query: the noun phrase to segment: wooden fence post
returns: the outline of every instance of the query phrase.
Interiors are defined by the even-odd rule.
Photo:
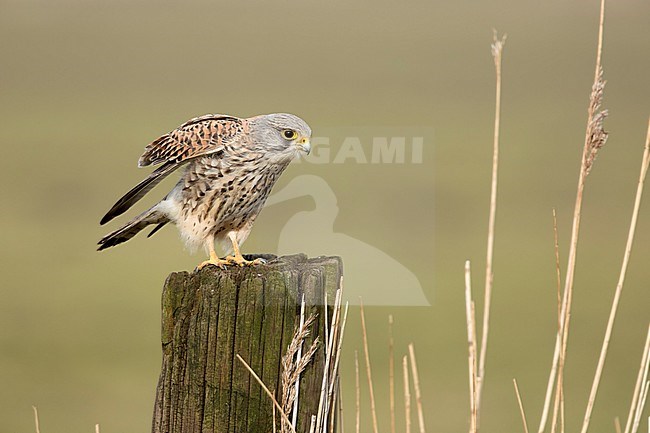
[[[235,356],[240,355],[253,369],[280,402],[281,359],[291,340],[300,315],[300,302],[304,293],[307,316],[314,311],[318,315],[311,329],[312,333],[304,345],[308,347],[317,335],[321,342],[325,341],[325,315],[330,324],[331,310],[324,307],[326,292],[328,304],[333,304],[342,273],[342,263],[340,257],[322,257],[309,259],[303,254],[277,258],[265,265],[249,267],[229,267],[223,270],[209,265],[196,273],[180,272],[170,274],[165,282],[162,298],[162,340],[163,362],[155,399],[152,433],[227,432],[272,432],[273,404],[261,387]],[[317,414],[324,366],[325,352],[324,344],[320,344],[316,353],[301,377],[297,432],[309,432],[310,416]],[[281,417],[276,413],[278,425]]]

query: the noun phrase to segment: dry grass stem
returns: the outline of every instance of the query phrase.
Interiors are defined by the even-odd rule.
[[[292,423],[295,427],[297,423],[298,406],[299,398],[299,393],[300,383],[299,378],[295,382],[295,395],[294,406],[292,412]],[[305,297],[303,292],[301,299],[300,321],[299,326],[300,329],[304,328],[305,324]],[[296,362],[300,362],[302,355],[303,340],[300,340],[298,350],[296,356]]]
[[[339,303],[336,312],[336,321],[334,325],[337,330],[338,336],[338,340],[333,349],[333,353],[335,362],[333,367],[329,373],[330,379],[330,387],[327,400],[328,402],[328,408],[334,406],[337,399],[340,399],[341,394],[338,391],[340,387],[340,380],[338,375],[338,371],[343,340],[349,306],[347,302],[346,303],[342,319],[341,320],[340,306],[341,298],[339,297],[338,301]],[[332,410],[330,418],[330,432],[334,433],[336,411]],[[342,405],[339,404],[339,413],[342,413]],[[342,424],[340,429],[343,430]],[[337,389],[335,393],[335,385]]]
[[[324,415],[328,413],[328,409],[326,407],[326,397],[329,381],[329,367],[331,360],[331,346],[333,340],[330,329],[329,316],[327,312],[324,316],[325,350],[325,362],[324,373],[322,379],[319,403],[314,430],[320,432],[324,423]],[[327,292],[324,292],[324,304],[326,312],[329,305]],[[335,295],[335,309],[338,302],[340,288]],[[332,315],[332,321],[335,321],[336,311]]]
[[[356,415],[355,432],[358,433],[360,432],[360,393],[359,372],[358,351],[355,350],[354,355],[355,353],[354,361],[355,359],[355,381],[356,401],[355,399],[356,407]]]
[[[603,122],[607,114],[607,111],[600,111],[603,95],[604,83],[601,63],[604,22],[604,11],[605,1],[601,0],[601,9],[599,27],[597,55],[594,80],[588,108],[588,117],[577,188],[567,266],[562,302],[560,332],[557,333],[552,366],[539,428],[539,433],[544,431],[548,415],[553,387],[557,373],[557,380],[561,385],[569,330],[573,289],[577,252],[583,195],[586,177],[592,167],[598,150],[604,145],[607,135],[603,128]]]
[[[556,266],[557,290],[557,332],[560,333],[561,329],[562,317],[561,313],[562,301],[561,276],[559,254],[559,245],[556,212],[553,208],[553,221],[554,243]],[[557,420],[560,404],[560,399],[562,388],[562,384],[559,380],[556,387],[555,402],[553,412],[551,427],[551,433],[555,433],[557,424]]]
[[[560,319],[560,327],[556,335],[556,340],[551,370],[549,375],[542,413],[538,433],[543,433],[547,420],[550,407],[551,399],[554,387],[557,370],[559,361],[559,357],[561,345],[562,325],[562,319]],[[561,313],[560,317],[562,317]]]
[[[495,119],[494,124],[493,152],[491,188],[486,261],[485,287],[482,331],[478,372],[478,376],[476,405],[477,417],[480,412],[480,403],[485,374],[485,368],[487,349],[489,325],[491,298],[493,279],[493,256],[495,233],[496,209],[498,177],[499,145],[501,101],[501,75],[502,53],[506,38],[506,34],[499,40],[495,29],[491,46],[491,50],[494,62],[496,75]]]
[[[390,417],[390,421],[391,433],[396,433],[395,418],[395,395],[394,364],[394,349],[393,326],[393,316],[389,315],[388,319],[389,337],[389,399]]]
[[[315,415],[312,415],[310,419],[310,428],[309,432],[311,433],[315,433],[316,417]]]
[[[337,390],[336,394],[337,398],[337,402],[336,402],[338,410],[338,421],[340,428],[340,433],[345,433],[345,424],[343,408],[342,394],[341,390],[340,381],[340,377],[337,376],[336,381],[337,379]],[[335,425],[331,425],[330,433],[335,433],[334,426]]]
[[[605,0],[601,0],[600,11],[597,54],[594,80],[588,112],[588,119],[585,143],[585,148],[586,152],[583,160],[583,164],[586,176],[590,171],[599,149],[605,144],[608,135],[603,128],[603,122],[607,115],[607,110],[600,111],[605,83],[603,79],[602,58],[602,51],[604,35]]]
[[[465,266],[465,291],[466,311],[468,342],[468,353],[469,351],[468,363],[470,398],[470,433],[476,433],[478,428],[477,423],[477,354],[476,331],[474,305],[472,300],[471,287],[471,276],[470,261],[466,261]]]
[[[275,433],[277,429],[276,410],[276,409],[275,405],[272,405],[272,418],[273,428],[272,426],[273,433]]]
[[[559,371],[561,372],[558,376],[557,382],[555,390],[555,396],[552,420],[551,427],[551,433],[555,433],[557,428],[558,422],[558,416],[560,419],[560,432],[564,433],[564,416],[563,387],[563,383],[564,359],[561,354]]]
[[[318,411],[315,430],[321,432],[326,422],[327,414],[329,414],[327,398],[330,380],[329,372],[332,359],[332,353],[334,341],[334,330],[336,327],[336,320],[337,312],[336,307],[340,302],[340,290],[337,290],[335,298],[335,306],[332,315],[332,320],[330,324],[328,321],[328,314],[325,314],[325,362],[324,373],[322,379]],[[326,310],[328,304],[327,297],[325,295],[325,302]]]
[[[650,162],[650,119],[649,122],[644,149],[634,205],[625,249],[623,259],[606,329],[604,338],[589,398],[582,429],[582,433],[587,432],[597,393],[600,380],[604,366],[615,319],[623,287],[631,253],[643,191],[646,176]]]
[[[336,314],[336,306],[332,314],[332,322],[328,324],[328,314],[325,314],[325,363],[324,372],[321,383],[321,388],[319,400],[318,412],[316,418],[316,424],[315,431],[320,432],[325,422],[326,416],[324,415],[328,414],[327,401],[326,397],[328,393],[330,375],[329,377],[330,365],[332,358],[332,347],[334,339],[333,331],[329,328],[335,328]],[[339,292],[338,290],[335,299],[335,307],[339,300]],[[327,297],[325,295],[325,302],[326,310],[328,304]]]
[[[36,406],[32,406],[33,411],[34,415],[35,431],[36,433],[40,433],[40,425],[38,413]]]
[[[476,323],[475,306],[474,300],[471,303],[471,322],[473,326],[474,346],[472,350],[472,354],[473,366],[472,365],[474,381],[473,379],[474,391],[474,408],[471,415],[473,419],[474,427],[474,433],[478,432],[479,428],[479,409],[478,386],[479,382],[478,371],[478,348]]]
[[[560,388],[560,433],[564,433],[564,419],[565,421],[564,414],[564,383]]]
[[[562,342],[561,349],[559,355],[559,360],[557,378],[553,419],[553,423],[551,431],[555,433],[556,429],[557,415],[563,394],[564,376],[564,371],[566,359],[566,355],[568,340],[568,325],[570,318],[570,314],[567,308],[567,314],[561,318]],[[572,290],[568,298],[568,305],[570,305],[572,297]]]
[[[603,72],[601,67],[593,86],[590,101],[590,105],[589,109],[590,119],[587,129],[587,135],[588,151],[585,163],[585,176],[589,174],[596,158],[598,152],[604,145],[608,137],[608,133],[604,130],[603,123],[608,114],[607,110],[600,110],[602,102],[604,88],[606,83],[603,79]]]
[[[555,207],[552,211],[553,219],[554,245],[555,257],[556,270],[557,290],[557,307],[558,329],[559,331],[561,324],[561,308],[562,298],[561,275],[561,270],[559,248],[559,241],[557,221],[557,217]]]
[[[425,433],[425,427],[422,403],[421,389],[420,387],[419,378],[413,342],[408,345],[409,351],[409,355],[412,375],[416,399],[416,404],[418,417],[419,431],[421,433]]]
[[[297,357],[304,341],[310,335],[309,327],[315,319],[316,315],[312,315],[305,322],[304,319],[302,325],[298,326],[294,334],[285,354],[282,359],[281,387],[282,391],[282,410],[287,414],[298,410],[297,397],[297,386],[300,376],[311,360],[318,346],[319,342],[317,337],[302,357]],[[293,431],[296,427],[297,415],[292,418]],[[286,431],[286,427],[281,422],[281,432]]]
[[[337,398],[334,388],[337,382],[338,367],[339,363],[341,346],[344,333],[345,321],[347,317],[348,306],[346,305],[345,314],[343,320],[343,324],[341,324],[341,309],[342,289],[338,289],[336,293],[329,330],[326,334],[327,338],[325,364],[321,388],[315,431],[320,433],[326,431],[329,420],[329,430],[333,432],[336,413],[336,404]],[[340,287],[343,288],[343,280],[341,277]]]
[[[328,314],[324,314],[324,322],[325,342],[326,346],[330,340],[329,335],[330,326],[329,325],[329,318]],[[324,304],[326,311],[329,304],[328,301],[328,295],[326,291],[324,293]]]
[[[638,374],[628,416],[624,433],[630,433],[634,422],[637,417],[637,412],[643,391],[643,384],[647,383],[648,371],[650,367],[650,325],[649,327],[642,355],[641,363]],[[638,415],[640,418],[640,413]]]
[[[309,433],[315,433],[315,429],[316,417],[315,415],[312,415],[310,419],[310,426]]]
[[[368,345],[367,338],[367,332],[365,320],[365,315],[364,310],[363,303],[361,300],[360,305],[361,319],[363,340],[366,368],[370,398],[372,420],[373,422],[373,432],[378,433],[378,427],[374,394],[372,376],[370,362]]]
[[[402,360],[403,374],[404,393],[405,425],[405,433],[411,433],[411,403],[410,386],[408,368],[408,363],[407,356],[403,356]]]
[[[560,267],[559,244],[559,239],[557,225],[556,211],[553,208],[553,221],[554,243],[556,270],[557,288],[557,332],[559,333],[561,329],[562,317],[561,313],[562,301],[561,272]],[[552,420],[552,433],[555,433],[559,415],[561,427],[560,431],[564,433],[564,403],[563,380],[559,378],[556,388],[555,401]]]
[[[564,433],[564,419],[565,421],[564,412],[564,382],[560,388],[560,433]]]
[[[284,421],[289,427],[291,432],[296,433],[290,420],[287,415],[282,409],[282,408],[275,398],[272,392],[270,391],[259,377],[246,361],[243,360],[239,354],[236,354],[236,358],[240,361],[253,377],[260,385],[267,395],[268,395],[279,412]]]
[[[619,417],[615,417],[614,422],[615,429],[615,433],[622,433],[622,430]]]
[[[641,399],[639,400],[633,425],[632,429],[632,433],[636,433],[640,424],[642,414],[645,404],[648,393],[648,389],[650,388],[650,381],[646,381],[644,385],[642,392]]]
[[[518,387],[516,379],[513,378],[513,383],[518,404],[520,411],[521,416],[524,429],[524,433],[528,433],[527,419],[526,417],[524,408],[523,404]]]

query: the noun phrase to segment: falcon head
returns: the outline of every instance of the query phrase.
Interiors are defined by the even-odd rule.
[[[273,159],[293,159],[299,156],[302,152],[309,154],[311,147],[310,143],[311,133],[311,129],[304,120],[292,114],[280,113],[261,115],[249,119],[250,123],[252,139],[256,146],[268,152]]]

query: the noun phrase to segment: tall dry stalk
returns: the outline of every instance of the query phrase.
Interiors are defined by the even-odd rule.
[[[389,398],[390,420],[391,433],[396,433],[395,418],[395,390],[394,367],[394,349],[393,326],[393,316],[389,315],[388,319],[389,329]]]
[[[477,352],[476,331],[475,318],[474,303],[472,299],[471,288],[471,272],[470,261],[466,261],[465,266],[465,291],[466,313],[468,344],[468,367],[470,398],[470,424],[469,433],[476,433],[478,429],[477,416]]]
[[[360,305],[361,318],[363,341],[364,350],[366,367],[367,378],[370,397],[371,411],[373,426],[373,432],[378,433],[378,425],[376,411],[372,376],[369,353],[367,338],[367,332],[365,320],[365,315],[364,311],[363,302],[361,302]]]
[[[633,424],[632,429],[632,433],[637,433],[640,424],[641,418],[650,387],[650,381],[646,381],[643,386],[638,404],[636,409],[636,413]]]
[[[487,247],[486,262],[485,287],[482,332],[480,351],[480,357],[478,365],[478,374],[476,407],[477,415],[480,414],[480,404],[485,374],[485,370],[489,325],[491,299],[493,280],[493,257],[495,233],[498,170],[499,154],[500,121],[501,103],[501,75],[502,53],[506,38],[506,34],[499,40],[494,29],[491,51],[494,61],[496,76],[495,116],[494,125],[493,150],[492,173]]]
[[[631,432],[633,433],[637,433],[640,424],[644,406],[648,395],[648,391],[650,388],[650,381],[646,381],[642,387],[640,397],[635,410],[635,415]]]
[[[591,390],[581,432],[582,433],[587,433],[588,428],[596,397],[600,380],[604,366],[612,331],[625,278],[633,244],[644,184],[650,161],[650,118],[649,121],[642,160],[640,173],[630,226],[622,264],[613,300],[601,350]]]
[[[40,433],[40,425],[38,411],[36,406],[32,406],[33,411],[34,415],[35,431],[36,433]]]
[[[522,400],[517,383],[516,379],[513,378],[513,383],[518,404],[520,411],[521,416],[524,429],[524,433],[528,433],[528,425],[526,416]]]
[[[421,390],[419,381],[419,377],[415,355],[415,351],[413,343],[410,343],[408,347],[409,351],[409,355],[414,388],[416,399],[416,403],[418,418],[419,433],[425,433],[424,413],[423,411]]]
[[[321,389],[319,401],[318,412],[315,423],[315,431],[320,433],[326,424],[327,415],[323,416],[323,414],[329,414],[328,406],[329,402],[326,397],[327,397],[330,381],[330,367],[332,363],[332,353],[334,341],[334,330],[336,329],[334,325],[337,319],[337,312],[336,307],[339,303],[340,290],[337,290],[335,301],[335,308],[332,314],[332,318],[331,325],[328,321],[328,314],[325,314],[325,362],[324,371],[321,383]],[[324,295],[326,309],[328,304],[327,295],[327,294]]]
[[[337,289],[332,314],[332,318],[327,334],[326,354],[325,367],[322,380],[321,393],[319,401],[318,411],[316,415],[315,431],[319,433],[325,433],[328,428],[328,420],[329,422],[329,432],[333,433],[335,424],[336,406],[337,397],[335,392],[335,387],[337,382],[339,361],[347,317],[348,307],[347,302],[342,316],[341,310],[343,279],[341,277],[341,289]]]
[[[355,385],[356,397],[355,401],[356,405],[355,409],[355,432],[358,433],[360,432],[360,393],[359,372],[358,351],[355,350],[354,354],[355,370]]]
[[[553,218],[554,245],[555,259],[556,270],[557,292],[557,309],[558,331],[561,325],[561,312],[562,296],[561,273],[560,257],[559,248],[559,241],[557,221],[557,217],[555,208],[554,207],[552,212]]]
[[[561,329],[562,315],[561,317],[562,298],[561,275],[559,248],[559,239],[557,225],[556,211],[553,208],[553,220],[554,242],[556,268],[557,290],[557,332],[559,333]],[[560,432],[564,433],[564,398],[563,381],[560,377],[556,386],[555,401],[553,411],[553,415],[551,427],[551,433],[555,433],[557,427],[558,415],[560,419]],[[560,358],[560,363],[563,365],[564,360]]]
[[[567,340],[563,340],[563,344],[559,359],[558,370],[557,382],[555,388],[555,395],[551,428],[551,433],[556,433],[557,424],[558,418],[563,401],[564,377],[563,375],[565,363],[565,357]],[[561,433],[565,433],[563,429],[561,429]],[[562,320],[561,315],[559,320]],[[557,330],[560,332],[561,328]]]
[[[404,394],[405,424],[405,433],[411,433],[411,402],[410,387],[407,356],[406,355],[402,357],[403,379]]]
[[[340,377],[337,377],[337,393],[336,391],[337,400],[336,404],[338,409],[338,424],[340,427],[340,433],[345,433],[345,423],[343,407],[343,400],[341,388],[340,383]],[[335,433],[335,429],[333,423],[330,427],[330,433]]]
[[[561,326],[556,338],[553,361],[546,394],[544,406],[539,428],[539,433],[544,431],[548,415],[552,393],[557,372],[558,381],[562,380],[568,337],[575,271],[583,195],[586,178],[592,168],[598,151],[606,142],[607,134],[604,130],[603,123],[607,115],[607,111],[601,109],[605,81],[603,80],[602,57],[605,0],[601,0],[601,5],[596,63],[594,79],[588,109],[588,117],[579,176],[574,210],[571,236],[561,311]]]
[[[336,319],[333,323],[335,329],[338,333],[338,339],[335,343],[331,354],[334,358],[334,364],[332,369],[328,372],[330,379],[330,387],[327,399],[328,403],[327,407],[329,411],[330,408],[335,406],[337,400],[340,400],[340,379],[338,373],[340,359],[344,334],[347,321],[348,308],[349,306],[347,302],[346,303],[344,312],[341,319],[341,308],[340,306],[342,293],[339,290],[338,303],[334,315]],[[335,419],[336,411],[332,410],[331,409],[329,433],[334,433],[335,425]],[[339,413],[342,413],[342,407],[339,403]],[[343,427],[341,427],[341,431],[343,431]]]
[[[647,380],[650,367],[650,325],[649,327],[644,347],[640,366],[637,379],[634,390],[629,413],[624,433],[635,433],[634,425],[638,425],[637,421],[640,417],[643,406],[641,403],[643,399],[643,393],[644,384],[648,384]]]
[[[297,423],[298,408],[300,385],[299,376],[296,381],[294,386],[295,390],[294,406],[292,410],[292,424],[295,426]],[[305,328],[305,297],[303,292],[301,299],[300,320],[299,329]],[[302,352],[303,340],[300,340],[298,350],[296,356],[296,362],[300,362],[302,356]]]

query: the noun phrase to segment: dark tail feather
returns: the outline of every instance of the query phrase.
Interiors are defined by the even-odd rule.
[[[99,246],[98,251],[100,251],[127,241],[150,224],[159,224],[154,230],[155,232],[169,221],[167,217],[157,210],[154,207],[140,215],[121,228],[103,237],[98,243]]]
[[[128,192],[121,198],[120,198],[100,221],[100,225],[104,224],[127,211],[132,206],[168,175],[178,167],[178,163],[167,162],[154,171],[146,178]]]
[[[147,238],[151,237],[152,236],[169,222],[169,220],[165,220],[165,221],[158,224],[147,236]]]

